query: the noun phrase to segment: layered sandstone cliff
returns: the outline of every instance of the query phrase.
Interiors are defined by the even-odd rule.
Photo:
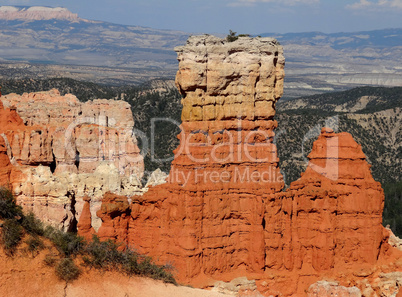
[[[285,192],[272,193],[266,189],[249,194],[249,200],[243,203],[229,190],[220,197],[214,209],[212,194],[208,195],[208,188],[192,197],[199,208],[199,213],[192,223],[188,217],[191,209],[191,198],[186,197],[185,186],[182,193],[174,193],[171,179],[167,184],[155,187],[141,197],[134,197],[131,209],[126,198],[108,195],[104,199],[100,216],[104,223],[98,233],[102,239],[113,239],[130,244],[137,248],[143,248],[146,242],[150,242],[147,253],[162,261],[172,263],[176,268],[180,280],[201,286],[213,286],[220,291],[250,291],[250,283],[233,287],[233,281],[229,283],[213,282],[217,280],[229,281],[241,274],[257,281],[251,292],[265,296],[341,296],[395,296],[402,282],[402,254],[398,247],[397,238],[388,230],[382,227],[381,220],[384,198],[380,184],[373,179],[361,148],[348,133],[337,133],[326,127],[314,144],[307,170],[298,181],[293,182]],[[217,236],[202,238],[197,232],[202,229],[207,234],[221,232],[227,228],[236,235],[236,227],[242,231],[241,237]],[[236,262],[241,254],[236,251],[236,247],[249,248],[243,253],[244,270],[232,268],[230,264]],[[256,228],[250,233],[250,213],[256,217],[261,214],[261,230]],[[263,250],[262,262],[247,262],[257,258],[252,257],[261,245]],[[263,209],[248,210],[254,201],[262,201]],[[198,263],[193,258],[192,247],[199,242]],[[180,261],[174,260],[176,252],[188,266],[180,266]],[[248,232],[255,249],[251,249],[247,238]],[[219,266],[212,274],[209,269],[212,265]],[[211,211],[211,215],[204,219],[205,211]],[[174,229],[180,224],[178,218],[184,221],[179,229]],[[208,203],[200,200],[204,197],[209,197]],[[225,195],[233,200],[223,201]],[[224,251],[233,244],[231,252]],[[163,230],[166,223],[171,230]],[[235,208],[236,214],[227,213]],[[225,253],[230,254],[233,258],[225,257]],[[239,183],[238,192],[243,191]],[[202,228],[210,228],[209,233]],[[229,226],[234,221],[236,226]],[[195,229],[190,234],[191,226]]]
[[[84,203],[83,197],[88,196],[93,202],[90,210],[95,214],[100,207],[100,200],[106,192],[129,195],[141,192],[141,184],[139,180],[143,174],[143,160],[132,132],[134,123],[129,105],[123,101],[97,100],[82,103],[73,95],[61,96],[57,90],[19,95],[11,94],[0,97],[4,106],[2,120],[9,125],[1,125],[0,130],[3,136],[0,145],[7,154],[1,153],[4,163],[11,162],[14,168],[22,172],[22,179],[8,178],[9,183],[17,197],[18,202],[27,210],[31,210],[44,221],[67,230],[74,230]],[[93,219],[94,228],[98,228],[101,221],[94,214]],[[17,122],[10,128],[12,121]],[[11,172],[5,171],[10,176]]]
[[[129,104],[123,101],[103,100],[95,100],[82,103],[73,95],[69,94],[62,96],[54,89],[48,92],[26,93],[20,96],[15,94],[4,95],[1,99],[5,107],[15,109],[27,127],[36,127],[36,131],[32,132],[28,135],[14,135],[10,141],[16,161],[23,165],[36,165],[40,164],[48,166],[52,165],[52,170],[56,173],[64,171],[79,173],[92,173],[102,160],[111,161],[119,170],[121,175],[129,175],[134,173],[141,178],[143,171],[143,166],[135,138],[132,137],[132,130],[134,123]]]

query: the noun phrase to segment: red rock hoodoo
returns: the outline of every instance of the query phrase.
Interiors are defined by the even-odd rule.
[[[242,38],[232,44],[212,36],[190,37],[186,46],[177,48],[179,65],[176,81],[177,86],[183,96],[182,132],[179,136],[180,146],[176,150],[167,184],[151,188],[144,196],[134,200],[132,208],[128,242],[142,252],[158,257],[161,261],[170,262],[178,269],[180,280],[203,279],[229,273],[228,279],[244,275],[245,271],[260,272],[264,267],[264,195],[279,192],[284,185],[278,166],[276,147],[273,141],[276,122],[272,119],[275,113],[275,103],[282,94],[284,60],[281,47],[275,40],[267,38],[256,39]]]
[[[288,190],[283,194],[276,195],[266,205],[266,220],[269,225],[281,229],[281,239],[274,235],[266,237],[268,267],[284,268],[292,270],[293,268],[311,270],[319,272],[333,268],[340,269],[356,263],[374,265],[378,258],[383,235],[382,219],[383,203],[383,191],[379,182],[374,181],[364,154],[361,148],[348,133],[335,133],[324,128],[322,133],[314,143],[313,149],[309,156],[310,161],[307,170],[298,181],[293,182]],[[282,212],[281,218],[275,217],[274,222],[269,214],[275,206],[275,201],[280,201]],[[291,252],[284,257],[283,251]],[[281,253],[277,255],[278,247]],[[271,243],[279,243],[275,246]]]
[[[271,288],[278,287],[283,294],[301,293],[311,284],[325,276],[337,279],[342,274],[350,281],[354,280],[353,272],[374,268],[382,251],[381,246],[384,242],[382,219],[384,196],[380,183],[374,181],[362,150],[349,133],[334,133],[331,129],[323,128],[319,137],[314,143],[307,168],[300,179],[292,183],[287,191],[272,195],[265,201],[265,250],[265,274],[276,274],[275,280],[267,281],[267,287]]]

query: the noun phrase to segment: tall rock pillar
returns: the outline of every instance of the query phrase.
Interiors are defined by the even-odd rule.
[[[213,36],[204,35],[190,37],[185,46],[177,48],[179,67],[176,78],[176,84],[183,97],[182,102],[183,106],[180,145],[176,150],[169,177],[168,183],[151,189],[147,194],[133,202],[129,242],[142,252],[157,256],[160,260],[172,263],[179,270],[179,280],[228,275],[229,280],[236,274],[243,275],[245,271],[260,272],[264,270],[264,210],[263,195],[279,192],[285,186],[278,165],[276,147],[273,141],[277,123],[273,118],[275,114],[275,104],[283,92],[284,64],[283,50],[276,40],[269,38],[241,38],[231,43]]]

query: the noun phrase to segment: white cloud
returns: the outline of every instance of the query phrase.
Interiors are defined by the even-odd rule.
[[[353,4],[346,5],[348,6],[345,7],[352,9],[357,9],[369,7],[373,5],[373,3],[366,0],[359,0],[361,1]]]
[[[391,2],[391,7],[396,8],[402,9],[402,0],[394,0],[389,2]]]
[[[276,3],[283,4],[288,6],[292,6],[300,4],[307,4],[307,5],[319,3],[321,1],[319,0],[238,0],[227,5],[232,6],[253,6],[259,3]]]
[[[374,9],[385,8],[398,9],[402,9],[402,0],[380,0],[376,1],[360,0],[361,1],[346,6],[347,8],[352,9]]]

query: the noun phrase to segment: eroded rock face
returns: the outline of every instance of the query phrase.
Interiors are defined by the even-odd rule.
[[[0,99],[0,186],[9,186],[11,180],[19,180],[19,171],[12,164],[13,160],[11,150],[9,145],[7,136],[15,129],[24,129],[22,119],[18,115],[14,109],[12,110],[6,108],[5,109]],[[0,95],[1,98],[1,92]]]
[[[19,95],[11,94],[0,97],[3,104],[0,131],[4,137],[0,140],[0,159],[11,162],[14,168],[22,173],[22,178],[9,178],[12,172],[9,165],[3,166],[2,175],[8,176],[6,180],[13,189],[19,203],[27,210],[32,211],[45,222],[69,230],[75,230],[84,204],[83,198],[87,196],[91,199],[92,227],[96,230],[101,226],[101,220],[96,215],[96,211],[100,208],[103,195],[107,192],[131,196],[142,192],[140,180],[143,174],[143,160],[132,133],[134,123],[129,105],[123,101],[97,100],[81,103],[74,95],[61,96],[57,90]]]
[[[126,196],[120,196],[108,193],[103,197],[101,209],[97,212],[97,216],[102,219],[102,225],[98,231],[98,235],[101,240],[106,240],[110,239],[114,240],[118,242],[127,242],[127,233],[128,225],[130,217],[130,208],[128,200]]]
[[[260,290],[268,292],[280,292],[286,296],[303,293],[309,285],[317,281],[332,279],[339,282],[339,288],[331,285],[331,290],[342,292],[343,287],[357,286],[364,296],[391,296],[385,293],[390,286],[382,275],[386,272],[402,271],[400,260],[401,252],[389,244],[392,234],[382,227],[382,216],[384,197],[381,185],[372,178],[370,168],[361,149],[349,133],[336,133],[328,128],[323,128],[310,153],[308,167],[299,180],[292,183],[287,191],[269,196],[265,203],[265,230],[266,260],[265,275],[275,275],[273,279],[267,278],[260,284]]]
[[[242,38],[232,43],[213,36],[205,35],[203,36],[193,36],[189,38],[186,45],[175,49],[178,54],[179,68],[176,78],[176,84],[183,96],[183,103],[182,122],[215,121],[242,119],[250,120],[271,119],[275,114],[275,103],[283,94],[284,63],[283,50],[273,38]]]
[[[95,100],[82,103],[73,95],[69,94],[62,96],[54,89],[48,92],[26,93],[22,95],[11,94],[1,97],[4,107],[14,107],[26,126],[35,128],[24,134],[17,133],[9,140],[13,151],[13,155],[18,162],[23,165],[36,165],[40,164],[54,167],[51,171],[58,172],[93,173],[101,160],[112,161],[122,174],[128,176],[134,172],[141,179],[143,172],[143,162],[136,144],[136,139],[132,137],[132,130],[134,123],[129,104],[123,101],[105,100]]]
[[[320,137],[314,142],[312,151],[308,157],[310,163],[300,179],[292,183],[287,191],[269,197],[265,202],[265,257],[266,271],[298,271],[299,281],[321,275],[330,272],[360,269],[374,266],[377,262],[380,255],[383,238],[382,216],[384,196],[380,183],[374,181],[360,145],[355,142],[349,133],[334,133],[331,129],[323,128]],[[298,290],[296,281],[293,290]],[[288,285],[287,290],[290,290],[292,285]]]
[[[138,194],[142,194],[142,186],[138,179],[135,175],[127,177],[121,176],[114,164],[103,160],[98,166],[93,173],[79,173],[59,172],[53,174],[48,166],[40,165],[36,167],[29,166],[19,167],[25,177],[19,181],[12,182],[14,192],[17,196],[18,203],[22,205],[25,210],[32,211],[40,217],[42,221],[59,227],[65,230],[74,229],[81,212],[84,205],[84,197],[88,197],[90,202],[90,206],[92,226],[97,231],[101,225],[101,220],[96,214],[97,210],[101,207],[102,198],[108,192],[130,196]]]

